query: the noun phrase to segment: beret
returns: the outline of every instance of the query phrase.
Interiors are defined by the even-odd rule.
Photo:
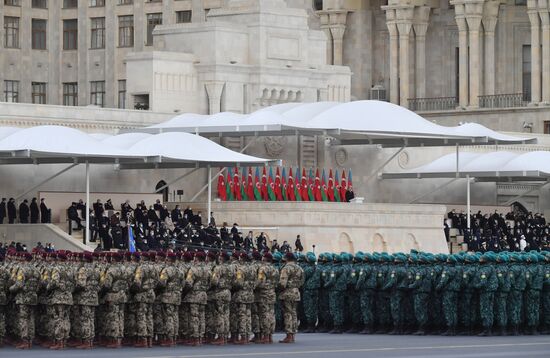
[[[290,260],[291,260],[295,259],[295,257],[293,253],[291,252],[287,252],[285,255],[285,259]]]
[[[272,261],[273,259],[273,255],[271,253],[267,252],[263,255],[263,258],[269,261]]]
[[[204,260],[206,258],[206,254],[205,253],[201,251],[202,252],[198,252],[195,254],[195,258],[199,259],[200,260]]]
[[[312,252],[307,252],[306,254],[306,258],[308,262],[312,262],[312,263],[316,261],[316,257],[314,253]]]
[[[193,258],[193,253],[189,251],[187,251],[185,252],[183,257],[185,261],[191,261]]]
[[[256,251],[255,251],[252,253],[252,257],[256,260],[261,260],[262,256],[260,252]]]

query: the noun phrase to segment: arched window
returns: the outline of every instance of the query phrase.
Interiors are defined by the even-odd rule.
[[[318,11],[323,10],[323,0],[313,0],[313,6],[314,10]]]
[[[167,183],[163,180],[162,180],[158,182],[155,188],[155,192],[158,193],[162,193],[163,197],[163,201],[166,202],[168,201],[168,197],[169,189],[166,185]],[[160,187],[161,188],[164,187],[163,189],[159,191]]]

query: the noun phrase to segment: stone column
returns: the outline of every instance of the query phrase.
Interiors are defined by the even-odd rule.
[[[399,36],[397,28],[395,22],[388,22],[387,25],[389,31],[390,39],[390,86],[389,90],[390,94],[390,102],[395,104],[399,104],[399,42]]]
[[[541,19],[542,29],[542,95],[542,102],[545,104],[550,104],[550,13],[548,9],[540,10],[539,13]]]
[[[539,15],[537,9],[533,10],[529,10],[528,12],[531,25],[531,104],[538,104],[541,100],[541,79],[540,34],[540,20]]]
[[[459,106],[464,108],[468,106],[469,101],[468,96],[468,37],[467,26],[466,21],[463,15],[456,16],[456,20],[459,32],[459,91],[458,96],[459,102]],[[455,5],[455,12],[459,6],[463,6],[459,4]]]
[[[481,72],[480,69],[480,34],[481,16],[470,15],[466,17],[467,22],[469,29],[469,42],[470,46],[469,63],[469,107],[474,108],[479,107],[480,83]]]
[[[226,82],[215,81],[205,83],[205,86],[208,97],[209,105],[209,114],[215,114],[221,112],[221,101],[222,93],[225,83]]]
[[[428,25],[426,22],[422,24],[413,24],[415,34],[416,46],[416,59],[415,63],[416,67],[415,75],[416,81],[416,98],[426,98],[426,33]]]
[[[332,36],[333,42],[333,64],[340,66],[343,64],[343,38],[345,30],[345,25],[338,24],[340,25],[335,25],[330,27],[330,31]]]
[[[484,95],[495,95],[495,30],[497,21],[497,17],[484,17],[482,21],[484,29],[484,43],[485,61],[483,75],[484,73]]]
[[[410,97],[410,60],[409,58],[410,54],[409,37],[412,27],[412,22],[398,22],[397,26],[399,33],[399,75],[400,101],[400,105],[404,107],[408,107],[408,100]]]
[[[323,13],[317,12],[319,13],[320,21],[320,27],[324,32],[327,39],[326,44],[327,62],[325,62],[329,65],[333,65],[333,41],[330,29],[328,25],[329,18],[327,13]]]

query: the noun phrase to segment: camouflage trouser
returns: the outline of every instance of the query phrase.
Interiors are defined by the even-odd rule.
[[[445,290],[442,295],[443,311],[447,328],[453,329],[456,328],[458,319],[457,310],[457,292],[455,291]]]
[[[542,317],[543,323],[546,329],[550,329],[550,290],[543,290],[542,293],[543,315]]]
[[[329,294],[327,289],[319,289],[319,325],[328,327],[332,325],[332,319],[330,313]]]
[[[275,327],[275,321],[274,302],[268,302],[264,301],[257,303],[258,316],[259,322],[259,333],[263,335],[270,335],[274,333]]]
[[[209,301],[207,308],[208,315],[207,321],[208,333],[222,337],[229,337],[229,303],[221,300],[216,300],[214,301]]]
[[[220,324],[217,322],[219,321],[216,316],[216,310],[214,301],[210,300],[208,300],[205,311],[206,331],[207,335],[214,335],[217,333],[216,330],[216,324]]]
[[[162,322],[163,327],[162,329],[164,336],[171,339],[175,339],[177,337],[179,330],[179,323],[178,306],[174,304],[161,303],[160,305]]]
[[[400,290],[392,290],[390,298],[390,307],[391,317],[393,322],[394,328],[396,328],[403,324],[403,308],[404,292]]]
[[[236,302],[232,301],[230,303],[230,329],[231,333],[233,333],[237,334],[238,330],[238,305]]]
[[[463,296],[458,300],[459,304],[459,318],[462,325],[465,329],[470,330],[473,328],[474,323],[474,319],[472,314],[472,310],[473,296],[472,292],[464,292]]]
[[[290,334],[295,334],[298,328],[297,305],[297,301],[285,300],[281,301],[282,305],[284,324],[284,329],[285,333]]]
[[[5,312],[5,307],[7,306],[1,305],[0,306],[0,339],[6,336],[6,331]]]
[[[514,326],[519,326],[522,321],[522,316],[523,302],[522,291],[517,290],[513,290],[509,292],[507,308],[508,310],[508,319],[510,324]]]
[[[424,328],[428,321],[428,302],[429,294],[426,292],[415,292],[413,296],[414,304],[414,316],[420,328]],[[410,323],[409,321],[405,323]]]
[[[344,291],[332,291],[332,289],[329,293],[329,300],[330,314],[333,322],[335,326],[341,327],[344,323],[344,295],[345,297]],[[284,313],[284,308],[283,311]]]
[[[237,302],[236,305],[236,332],[242,337],[249,337],[252,329],[251,324],[251,309],[252,303],[245,303]]]
[[[542,292],[538,290],[527,289],[526,292],[525,308],[526,310],[525,314],[526,321],[525,323],[527,327],[538,327],[539,323],[540,294]]]
[[[78,315],[78,319],[79,325],[78,334],[77,338],[87,341],[92,340],[95,334],[95,314],[96,306],[77,305]],[[72,324],[74,324],[76,320],[72,320]]]
[[[53,329],[52,333],[52,338],[57,341],[64,340],[68,339],[70,331],[70,306],[58,304],[56,304],[49,306],[48,311],[49,320],[52,322]]]
[[[140,338],[153,337],[154,332],[153,331],[154,327],[153,314],[153,304],[149,303],[138,302],[131,304],[131,309],[134,320],[134,323],[131,325],[134,329],[133,336],[136,336]],[[126,323],[125,325],[125,337],[131,337],[126,331]]]
[[[183,301],[180,305],[178,310],[179,320],[178,334],[180,338],[188,338],[190,333],[189,332],[189,303],[185,303]],[[159,309],[160,311],[160,306]]]
[[[305,318],[307,325],[314,325],[317,323],[318,315],[319,303],[319,299],[318,290],[304,290],[302,298],[303,302]]]
[[[112,339],[120,339],[124,337],[124,304],[114,303],[106,303],[104,308],[105,308],[104,316],[105,322],[105,336]]]
[[[124,304],[124,334],[126,338],[136,337],[137,333],[137,324],[139,324],[137,318],[139,307],[139,303],[132,302]]]
[[[205,331],[205,305],[197,303],[189,303],[189,336],[192,338],[200,338],[204,337]]]
[[[51,321],[49,321],[47,313],[47,309],[46,305],[40,304],[35,307],[36,334],[41,337],[47,337],[53,329],[51,326]]]
[[[366,289],[359,292],[360,302],[360,306],[362,317],[362,323],[368,327],[372,327],[374,323],[374,302],[375,294],[374,290],[370,289]]]
[[[20,305],[16,305],[17,313],[17,329],[18,335],[20,339],[29,341],[34,339],[35,329],[35,320],[34,313],[35,307],[30,305]]]
[[[507,327],[508,321],[507,308],[508,292],[498,292],[495,296],[495,315],[496,323],[499,327],[503,329]]]
[[[348,314],[352,323],[355,325],[361,324],[362,318],[360,312],[361,310],[360,305],[359,292],[351,289],[347,291],[348,300],[348,304],[347,306],[348,310]]]
[[[481,323],[484,329],[489,329],[493,326],[494,318],[494,292],[490,291],[481,291],[479,296],[480,302],[479,306],[480,312]],[[537,315],[538,313],[538,305],[537,307]]]
[[[391,321],[390,308],[389,303],[390,293],[387,291],[377,291],[376,296],[376,317],[377,321],[380,326],[388,326]]]
[[[251,331],[255,334],[259,334],[260,332],[260,323],[259,312],[258,314],[259,309],[258,307],[260,303],[261,302],[255,302],[251,304]]]

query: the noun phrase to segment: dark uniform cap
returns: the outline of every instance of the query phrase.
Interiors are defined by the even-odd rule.
[[[191,261],[193,258],[193,254],[191,252],[187,251],[188,252],[185,252],[184,256],[184,260],[187,261]]]
[[[232,255],[233,258],[238,259],[239,259],[240,256],[238,252],[233,252]]]
[[[175,253],[171,252],[167,253],[167,258],[173,261],[176,260],[177,256]]]
[[[111,257],[118,261],[122,260],[124,256],[122,253],[118,252],[113,252],[115,253],[112,253]]]
[[[217,256],[215,252],[213,251],[209,251],[207,255],[210,259],[216,259]]]
[[[166,253],[162,251],[158,252],[157,252],[156,256],[160,258],[166,258]]]
[[[252,254],[253,258],[256,260],[261,260],[262,256],[260,252],[256,251],[255,250]]]
[[[249,257],[247,253],[245,252],[241,252],[239,256],[239,258],[244,259],[242,260],[248,261],[249,259]]]
[[[83,259],[89,262],[93,261],[94,256],[92,255],[94,254],[88,253],[83,253]]]
[[[23,257],[24,257],[26,261],[31,261],[33,257],[32,256],[30,253],[24,253]]]
[[[273,259],[273,255],[271,253],[267,252],[263,255],[263,258],[271,262]]]
[[[285,259],[290,260],[294,260],[295,258],[294,254],[290,252],[287,252],[285,255]]]
[[[202,261],[204,261],[206,257],[205,253],[203,252],[197,252],[195,255],[196,258]]]

